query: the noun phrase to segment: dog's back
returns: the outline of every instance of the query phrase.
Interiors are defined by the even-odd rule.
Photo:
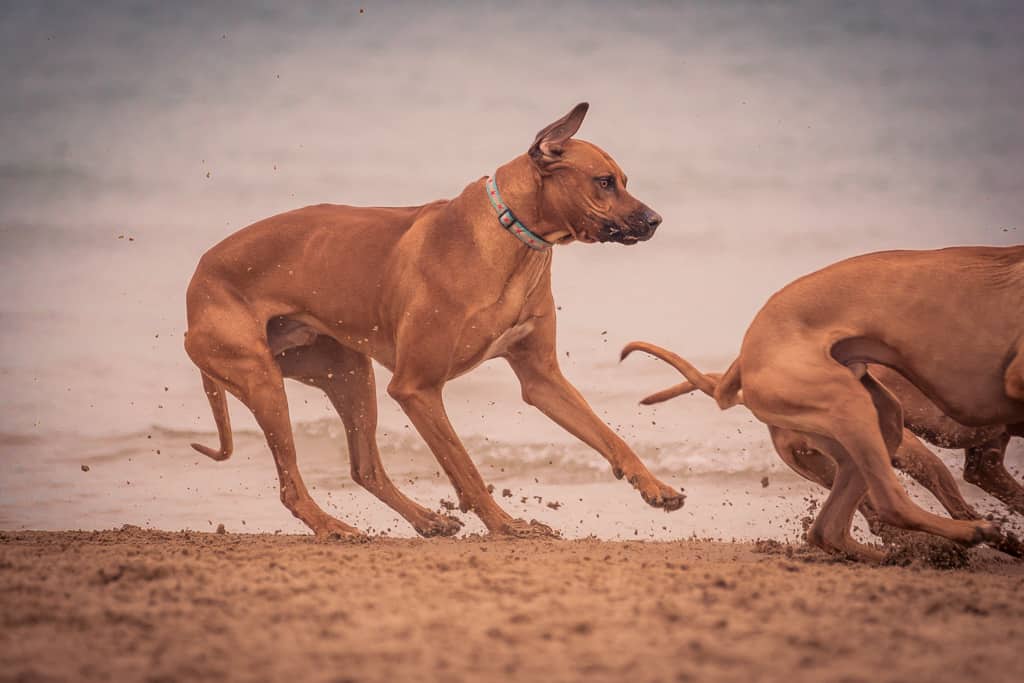
[[[210,283],[216,283],[222,295],[245,298],[254,309],[277,309],[270,314],[286,312],[294,304],[302,309],[302,300],[310,290],[334,293],[353,291],[375,292],[375,284],[384,274],[381,265],[388,263],[388,255],[419,216],[445,202],[436,202],[422,206],[402,207],[358,207],[330,204],[318,204],[279,214],[257,222],[232,234],[208,250],[200,260],[190,284],[186,298],[189,313],[210,300]],[[353,260],[344,256],[354,252],[362,254],[358,262],[376,265],[372,268],[353,267]]]
[[[783,348],[816,345],[842,363],[873,362],[896,369],[952,416],[968,424],[1011,422],[1021,406],[991,404],[985,416],[971,416],[979,409],[956,399],[956,387],[972,383],[985,396],[1003,396],[1007,357],[1012,357],[1024,334],[1024,246],[1006,247],[961,247],[930,251],[901,251],[879,252],[847,259],[796,280],[771,297],[750,325],[741,350],[742,368],[762,364],[761,357],[778,354]]]
[[[209,249],[202,258],[197,272],[219,272],[232,275],[248,273],[250,278],[268,270],[277,269],[279,265],[296,257],[308,258],[327,246],[344,249],[350,244],[362,249],[379,245],[390,247],[405,233],[424,209],[433,205],[405,207],[357,207],[325,203],[305,207],[272,216],[252,224],[230,235]]]

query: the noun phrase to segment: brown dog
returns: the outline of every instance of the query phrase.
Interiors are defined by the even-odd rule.
[[[869,365],[870,373],[891,391],[902,404],[905,424],[902,441],[892,457],[893,466],[907,473],[933,494],[954,519],[981,519],[980,515],[963,498],[952,475],[942,462],[918,437],[945,448],[963,448],[966,454],[965,478],[1006,503],[1016,512],[1024,512],[1024,488],[1006,471],[1003,460],[1010,435],[1005,426],[967,427],[956,422],[944,414],[915,387],[898,373],[884,366]],[[831,490],[836,470],[835,463],[826,455],[814,449],[803,433],[769,426],[772,442],[781,459],[801,476]],[[620,358],[624,359],[635,351],[642,351],[665,361],[685,376],[688,380],[643,398],[640,404],[651,405],[699,390],[712,397],[721,377],[721,373],[703,373],[685,359],[666,349],[646,342],[631,342],[623,348]],[[873,532],[884,535],[886,530],[866,497],[858,506]],[[997,546],[1002,550],[1019,556],[1021,548],[1011,543]],[[825,548],[824,540],[810,535],[808,541]],[[742,404],[742,390],[737,397]]]
[[[560,371],[555,350],[555,310],[551,289],[551,243],[636,242],[650,238],[662,218],[627,192],[625,175],[607,153],[589,143],[572,139],[582,122],[588,108],[585,102],[538,133],[527,153],[496,169],[496,189],[486,177],[470,183],[458,197],[417,207],[365,208],[323,204],[292,211],[256,223],[228,237],[203,255],[188,289],[186,352],[200,369],[219,432],[220,448],[194,447],[218,461],[229,457],[232,447],[225,389],[249,407],[267,438],[277,466],[282,502],[319,536],[362,537],[358,530],[328,515],[311,498],[298,471],[283,380],[286,376],[323,389],[345,423],[353,478],[405,518],[424,536],[456,534],[462,523],[426,509],[399,492],[384,471],[375,441],[376,411],[372,358],[395,373],[387,391],[396,399],[433,452],[457,491],[462,511],[475,511],[491,533],[525,535],[553,533],[546,525],[512,518],[497,505],[446,416],[441,394],[445,383],[492,357],[505,357],[522,384],[523,399],[602,454],[610,463],[615,476],[628,478],[649,504],[671,510],[681,507],[684,496],[656,479],[631,450],[593,411]]]
[[[741,402],[772,430],[783,429],[799,434],[808,448],[827,454],[836,466],[832,489],[811,531],[812,539],[831,550],[873,560],[878,554],[854,541],[849,532],[853,515],[865,493],[882,522],[901,528],[933,533],[966,544],[988,541],[999,545],[1007,541],[994,524],[983,520],[951,520],[929,513],[911,502],[890,465],[903,436],[904,415],[898,399],[867,370],[869,363],[894,368],[948,416],[967,427],[1004,427],[1008,435],[1024,435],[1024,252],[1024,246],[1002,248],[966,247],[929,251],[880,252],[845,260],[799,279],[772,296],[748,327],[739,356],[716,384],[707,387],[723,410]]]

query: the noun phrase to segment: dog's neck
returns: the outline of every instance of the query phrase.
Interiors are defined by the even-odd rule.
[[[563,217],[545,209],[541,201],[541,190],[544,179],[528,156],[524,154],[501,166],[495,171],[494,176],[503,199],[519,220],[532,232],[551,244],[564,244],[574,240],[575,236]]]

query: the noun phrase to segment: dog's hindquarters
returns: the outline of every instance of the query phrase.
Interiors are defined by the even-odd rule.
[[[742,354],[744,362],[744,403],[760,421],[771,425],[820,436],[832,460],[848,462],[858,469],[867,487],[870,501],[883,522],[905,529],[925,531],[968,544],[995,538],[995,527],[987,522],[945,519],[923,510],[909,498],[892,469],[892,458],[902,439],[902,410],[898,401],[864,369],[864,364],[876,361],[872,358],[837,359],[812,335],[793,334],[783,339],[756,319],[745,339]]]
[[[188,330],[184,349],[203,374],[204,382],[221,438],[221,451],[197,447],[198,451],[220,460],[230,434],[225,392],[230,392],[250,410],[267,439],[278,472],[281,500],[288,509],[321,537],[336,535],[349,538],[363,538],[361,532],[326,513],[311,497],[298,470],[296,454],[282,372],[271,353],[265,320],[253,310],[249,301],[237,294],[214,265],[209,268],[204,256],[187,292]]]

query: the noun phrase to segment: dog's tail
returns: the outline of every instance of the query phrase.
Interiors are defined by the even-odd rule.
[[[698,389],[710,396],[714,396],[721,377],[716,373],[703,373],[686,360],[674,353],[661,347],[645,342],[635,341],[627,344],[622,350],[619,360],[623,360],[634,351],[642,351],[663,360],[679,371],[688,381],[673,386],[648,396],[641,400],[641,404],[648,405],[665,401],[691,392]]]
[[[231,456],[233,449],[233,444],[230,420],[228,410],[226,393],[224,387],[206,374],[202,372],[202,378],[204,390],[208,397],[218,431],[220,446],[220,450],[215,450],[197,443],[190,444],[194,449],[216,461],[223,461]]]
[[[730,365],[726,371],[721,377],[713,394],[713,396],[722,411],[734,406],[739,405],[744,403],[743,398],[740,365],[739,358],[736,358]]]
[[[643,405],[650,405],[663,402],[696,391],[698,388],[693,382],[685,381],[649,395],[640,400],[639,403]]]

